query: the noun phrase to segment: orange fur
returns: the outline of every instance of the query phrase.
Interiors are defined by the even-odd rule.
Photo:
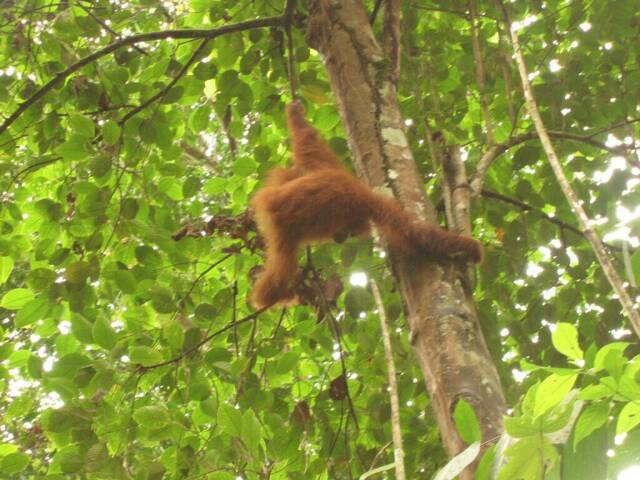
[[[252,304],[259,309],[279,303],[288,304],[295,302],[294,283],[298,266],[298,250],[301,245],[315,242],[342,241],[349,236],[368,233],[371,221],[393,246],[410,255],[425,254],[468,257],[478,263],[482,258],[482,247],[476,240],[444,230],[438,226],[423,222],[404,210],[396,200],[375,193],[364,183],[349,173],[315,129],[306,122],[302,102],[296,101],[287,106],[288,127],[291,133],[294,165],[287,169],[276,169],[270,174],[265,186],[256,193],[252,200],[258,227],[266,241],[266,266],[256,282],[252,295]]]

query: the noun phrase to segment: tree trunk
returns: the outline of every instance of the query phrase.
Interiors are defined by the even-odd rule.
[[[430,222],[436,222],[435,210],[424,194],[423,182],[417,169],[404,132],[404,127],[396,99],[396,89],[382,50],[375,39],[362,0],[311,0],[307,31],[307,42],[322,54],[346,129],[357,172],[376,190],[390,189],[404,207]],[[501,433],[505,403],[498,376],[481,332],[474,303],[465,278],[464,269],[450,261],[429,259],[409,260],[393,250],[389,257],[404,303],[413,346],[421,366],[445,447],[452,456],[466,448],[455,427],[452,414],[458,399],[463,398],[472,405],[480,422],[484,441],[495,440]],[[469,468],[462,478],[473,478]]]

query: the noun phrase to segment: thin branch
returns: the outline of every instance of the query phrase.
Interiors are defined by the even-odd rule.
[[[370,15],[369,20],[370,25],[374,24],[381,6],[382,2],[382,0],[376,0],[376,2],[372,11]]]
[[[389,385],[389,392],[391,411],[391,420],[392,436],[394,447],[394,455],[396,479],[401,480],[406,480],[404,460],[404,451],[402,443],[402,436],[400,422],[400,415],[399,398],[395,366],[389,329],[387,323],[386,314],[380,291],[377,284],[374,279],[370,279],[370,284],[374,297],[377,309],[381,327],[387,370]]]
[[[177,39],[193,39],[197,38],[212,39],[225,34],[257,28],[283,26],[284,16],[275,16],[231,24],[209,29],[187,29],[169,30],[144,33],[127,37],[110,44],[103,48],[81,59],[56,75],[19,106],[0,126],[1,135],[20,115],[32,105],[43,97],[57,85],[76,71],[89,64],[121,48],[143,42],[172,38]]]
[[[550,136],[541,118],[531,85],[528,79],[528,73],[517,32],[511,25],[508,12],[503,2],[502,6],[505,23],[509,26],[512,44],[522,83],[528,111],[532,119],[545,152],[559,184],[569,204],[576,215],[578,221],[592,247],[604,273],[616,294],[638,337],[640,337],[640,315],[636,309],[633,301],[624,287],[621,279],[606,251],[603,243],[592,227],[592,223],[567,178],[550,139]]]
[[[518,145],[527,141],[538,139],[539,137],[537,132],[529,132],[511,137],[504,142],[500,144],[491,145],[478,162],[476,168],[475,174],[471,182],[470,182],[474,196],[477,196],[482,190],[486,175],[491,164],[494,160],[508,149]],[[592,139],[593,135],[587,136],[580,135],[569,132],[551,130],[547,132],[548,136],[553,138],[569,140],[586,144],[609,152],[615,155],[619,155],[625,157],[629,163],[637,164],[628,158],[628,151],[634,148],[631,146],[623,145],[615,147],[611,147],[602,142]]]
[[[29,165],[25,167],[16,173],[12,178],[10,182],[11,185],[15,183],[20,177],[38,169],[62,159],[62,156],[56,156],[50,159],[40,161]]]
[[[485,189],[481,191],[481,197],[495,199],[508,204],[515,206],[524,211],[535,213],[543,219],[552,223],[559,227],[563,231],[567,230],[580,236],[586,238],[585,232],[574,226],[549,215],[537,208],[527,203],[515,198]],[[610,250],[618,252],[622,250],[620,247],[606,243],[603,244]]]
[[[291,29],[293,21],[293,17],[295,10],[295,0],[287,0],[285,7],[284,14],[285,19],[284,26],[287,39],[287,45],[288,55],[287,53],[288,76],[292,98],[296,98],[298,89],[297,74],[295,66],[295,62],[293,46],[293,38]]]
[[[235,328],[239,325],[249,322],[255,318],[267,309],[271,307],[267,305],[267,307],[257,310],[241,319],[234,322],[231,322],[224,327],[210,334],[197,344],[179,355],[169,360],[161,362],[160,363],[146,366],[139,367],[144,372],[150,370],[177,363],[186,357],[197,351],[215,337],[219,335]]]
[[[622,243],[623,261],[628,282],[633,288],[637,287],[637,284],[632,266],[631,257],[629,250],[629,245],[627,241],[623,239]]]
[[[307,263],[306,267],[312,272],[312,279],[322,305],[322,307],[327,316],[329,325],[335,338],[338,347],[343,377],[344,377],[346,394],[350,414],[353,418],[356,429],[359,429],[359,424],[347,380],[348,378],[348,371],[346,366],[344,349],[339,327],[337,320],[331,311],[328,300],[326,299],[323,288],[321,284],[319,274],[312,261],[310,246],[307,246]]]
[[[609,126],[591,133],[588,137],[590,138],[600,134],[602,133],[606,133],[610,131],[621,127],[630,125],[635,123],[640,122],[640,117],[636,118],[625,120],[616,124]]]
[[[117,123],[121,126],[132,117],[166,94],[186,73],[193,63],[197,60],[209,41],[211,39],[204,39],[185,64],[170,82],[162,89],[135,108],[126,113]]]
[[[88,15],[90,17],[104,29],[110,33],[116,38],[120,39],[122,36],[121,34],[114,30],[105,22],[91,11],[91,9],[79,3],[80,8],[85,11]],[[149,55],[145,50],[134,44],[133,48],[140,53],[145,55]]]
[[[472,45],[475,67],[476,82],[480,98],[480,103],[486,131],[487,143],[492,146],[495,142],[495,138],[493,132],[493,125],[489,109],[489,105],[486,91],[484,67],[478,34],[477,24],[476,26],[477,17],[476,0],[468,0],[469,15],[468,19],[470,24]]]
[[[179,144],[185,154],[195,160],[199,160],[203,162],[208,168],[214,169],[217,165],[215,159],[210,157],[204,152],[196,146],[190,145],[183,139]]]
[[[391,65],[391,74],[394,84],[397,85],[400,72],[400,40],[401,36],[400,31],[400,16],[401,0],[386,0],[383,30],[383,37],[382,44],[383,50]]]

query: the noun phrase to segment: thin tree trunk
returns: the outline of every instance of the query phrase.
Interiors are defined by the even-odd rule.
[[[402,440],[402,435],[400,423],[400,415],[399,398],[396,373],[390,334],[387,322],[385,309],[381,294],[377,284],[372,278],[370,284],[377,308],[380,322],[386,361],[387,365],[387,371],[389,382],[389,392],[391,411],[391,426],[394,449],[394,453],[396,480],[406,480],[404,460],[404,452]]]
[[[307,29],[307,41],[322,54],[346,129],[357,172],[378,190],[391,190],[404,207],[430,222],[436,222],[434,207],[424,196],[423,183],[408,145],[401,116],[398,107],[393,79],[389,77],[383,52],[373,35],[362,0],[311,0]],[[481,424],[484,441],[492,441],[501,434],[505,403],[498,376],[481,332],[474,303],[460,267],[453,262],[430,259],[409,259],[391,250],[391,264],[402,294],[414,349],[421,366],[445,447],[452,456],[466,448],[455,427],[452,415],[457,399],[464,398],[472,405]],[[473,472],[469,468],[461,478],[473,479]]]

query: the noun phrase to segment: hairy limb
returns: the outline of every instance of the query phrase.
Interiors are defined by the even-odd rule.
[[[315,128],[308,124],[304,117],[305,109],[301,101],[297,100],[287,105],[286,110],[288,127],[290,131],[292,144],[294,165],[298,166],[307,171],[322,169],[344,169],[344,167],[337,158],[334,153],[320,135]]]
[[[473,238],[465,236],[443,229],[437,225],[426,223],[405,212],[395,200],[372,193],[371,203],[373,207],[372,219],[386,238],[396,247],[410,255],[426,254],[431,255],[442,255],[450,257],[465,256],[478,263],[482,260],[482,245]]]

